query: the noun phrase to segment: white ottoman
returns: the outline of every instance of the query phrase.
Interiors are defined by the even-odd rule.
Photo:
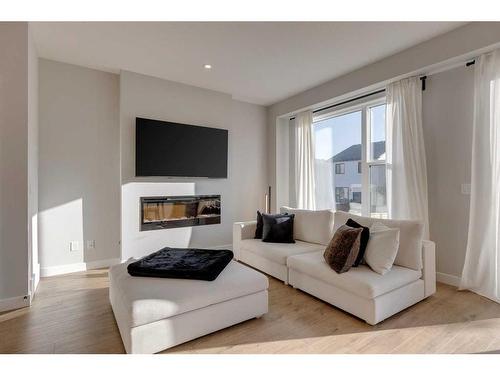
[[[111,267],[109,272],[110,280],[110,300],[123,342],[127,353],[154,353],[255,317],[259,317],[268,312],[268,278],[262,274],[235,261],[231,261],[215,281],[209,281],[138,277],[131,277],[127,271],[128,262]]]

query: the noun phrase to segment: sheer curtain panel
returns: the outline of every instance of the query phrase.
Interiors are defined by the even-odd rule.
[[[389,217],[396,219],[417,219],[424,222],[424,238],[428,239],[429,235],[428,222],[428,202],[426,160],[422,124],[422,93],[420,79],[416,77],[411,77],[388,85],[386,92],[387,104],[386,108],[387,176],[387,196]]]
[[[472,149],[470,209],[467,251],[460,285],[460,289],[468,289],[500,303],[500,49],[493,52],[483,55],[476,59],[474,76],[474,115]]]
[[[312,125],[313,116],[311,111],[306,111],[296,115],[295,124],[295,174],[296,202],[298,208],[314,210],[316,208],[315,199],[315,164],[314,139]]]

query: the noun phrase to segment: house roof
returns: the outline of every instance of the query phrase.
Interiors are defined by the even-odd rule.
[[[352,161],[356,161],[361,160],[361,144],[357,144],[351,146],[335,155],[330,159],[333,163],[339,162]],[[385,141],[373,142],[374,159],[378,159],[381,155],[385,153]]]

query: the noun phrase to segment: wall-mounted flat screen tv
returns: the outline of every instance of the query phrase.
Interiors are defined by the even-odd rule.
[[[141,118],[136,118],[136,176],[200,177],[217,178],[227,178],[228,130],[220,129]]]

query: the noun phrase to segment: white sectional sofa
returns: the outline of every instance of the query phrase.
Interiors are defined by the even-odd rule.
[[[296,243],[292,244],[266,243],[254,238],[256,221],[234,223],[233,231],[233,251],[237,259],[268,274],[356,316],[373,325],[426,298],[436,291],[435,266],[435,246],[433,242],[422,240],[423,227],[419,221],[378,219],[358,216],[343,212],[300,210],[284,207],[280,210],[295,214],[294,235]],[[381,275],[373,271],[366,265],[352,268],[346,273],[338,274],[327,265],[323,258],[324,249],[339,226],[344,224],[350,218],[365,226],[370,226],[376,221],[392,228],[400,228],[400,239],[399,250],[392,268],[387,274]]]

